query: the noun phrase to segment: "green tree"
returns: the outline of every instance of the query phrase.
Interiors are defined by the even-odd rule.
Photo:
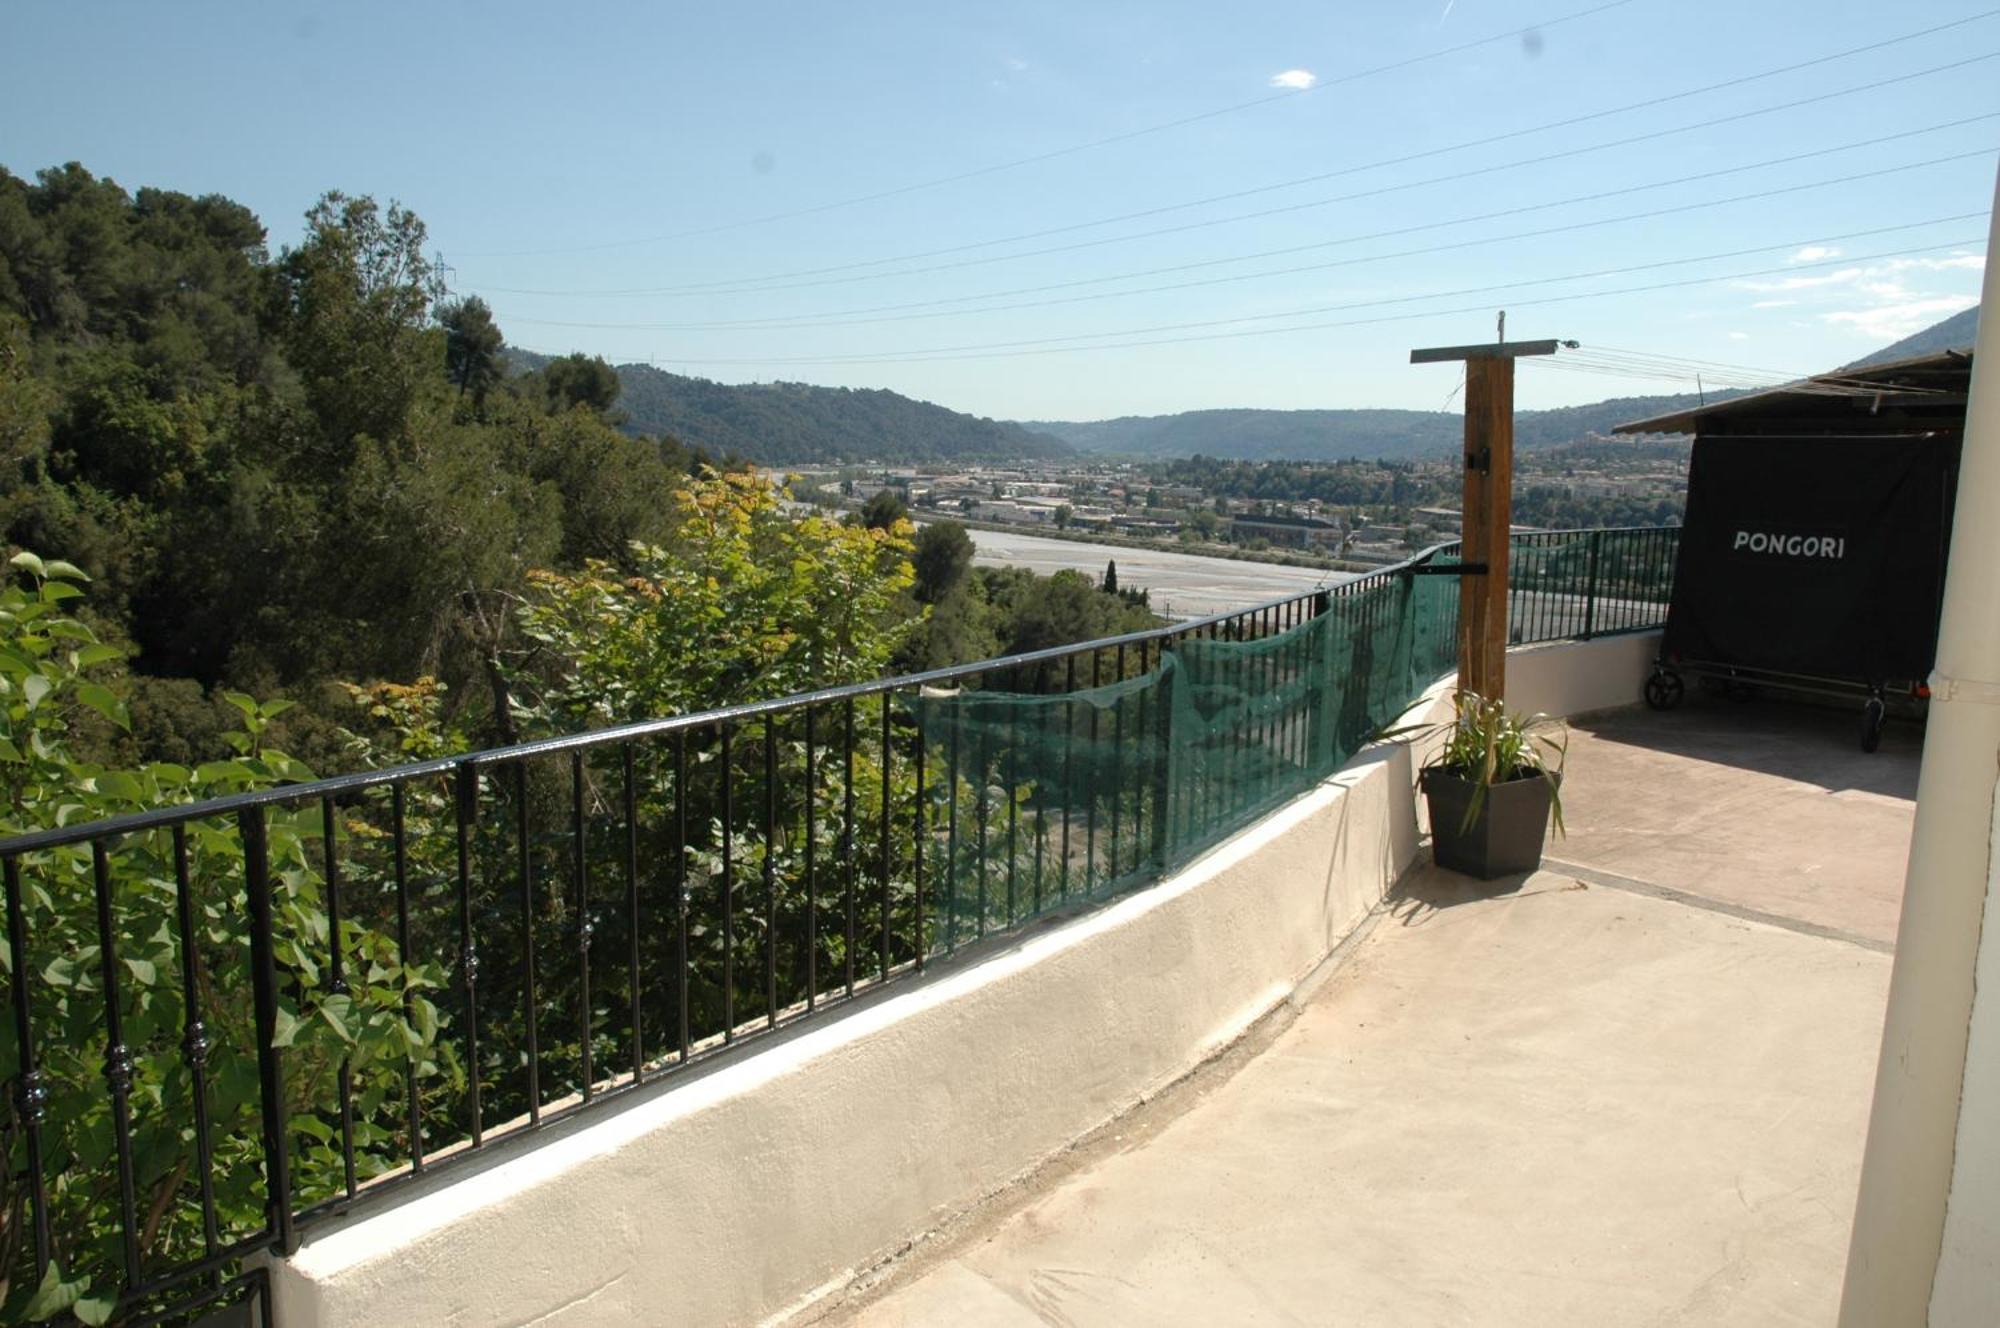
[[[31,371],[28,362],[29,340],[25,321],[17,316],[0,313],[0,474],[16,472],[44,454],[48,440],[48,413],[53,394]]]
[[[907,520],[907,510],[903,502],[893,490],[885,487],[873,494],[864,505],[860,513],[860,525],[870,529],[888,531]]]
[[[1115,559],[1108,561],[1101,585],[1101,590],[1107,594],[1118,594],[1119,586]]]
[[[502,334],[485,302],[476,295],[445,304],[440,308],[438,318],[446,333],[445,362],[447,376],[463,395],[470,394],[476,406],[483,404],[487,393],[504,375],[500,354],[504,345]]]
[[[602,358],[575,353],[555,359],[543,371],[542,376],[548,407],[555,411],[566,411],[582,406],[599,413],[608,412],[617,401],[621,388],[616,370]]]
[[[914,573],[914,595],[919,603],[936,605],[963,586],[971,570],[975,553],[974,542],[963,526],[953,522],[932,522],[922,527],[917,535],[913,557]]]
[[[300,374],[308,403],[336,463],[346,461],[360,436],[386,441],[402,439],[424,382],[444,357],[427,351],[431,305],[443,293],[439,278],[423,252],[427,231],[415,214],[393,202],[385,211],[372,199],[329,192],[307,214],[307,238],[284,254],[278,265],[288,360]]]
[[[553,732],[742,703],[877,677],[909,626],[896,604],[911,583],[909,524],[903,521],[886,531],[813,516],[793,520],[772,488],[754,475],[708,473],[673,495],[670,524],[660,543],[633,548],[624,567],[593,559],[579,573],[537,572],[518,617],[530,647],[510,667],[518,711]]]

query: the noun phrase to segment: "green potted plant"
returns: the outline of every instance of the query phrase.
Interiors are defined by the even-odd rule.
[[[1438,756],[1419,773],[1432,827],[1434,859],[1442,867],[1485,879],[1537,870],[1551,819],[1558,835],[1563,834],[1560,783],[1568,731],[1562,721],[1542,714],[1520,715],[1496,700],[1461,691],[1455,697],[1455,713]]]

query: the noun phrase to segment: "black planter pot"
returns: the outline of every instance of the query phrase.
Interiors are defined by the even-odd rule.
[[[1429,811],[1435,862],[1440,866],[1482,879],[1531,872],[1539,868],[1550,815],[1554,784],[1561,776],[1530,775],[1490,786],[1471,825],[1464,824],[1477,785],[1438,766],[1423,769],[1421,779]]]

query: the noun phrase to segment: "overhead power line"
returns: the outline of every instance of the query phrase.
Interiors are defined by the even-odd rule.
[[[1775,375],[1769,371],[1740,369],[1705,361],[1689,361],[1655,354],[1585,348],[1566,350],[1554,357],[1531,357],[1533,368],[1655,382],[1689,383],[1711,389],[1761,391],[1779,389],[1805,395],[1857,398],[1896,397],[1936,397],[1950,395],[1944,389],[1886,383],[1859,377],[1793,374]]]
[[[737,231],[743,228],[796,219],[895,198],[997,174],[1143,138],[1438,60],[1587,18],[1635,3],[1639,0],[1608,0],[1587,8],[1390,63],[1323,79],[1306,88],[1291,88],[1243,101],[1066,146],[878,191],[746,219],[637,238],[584,245],[469,253],[463,257],[524,257],[607,251]]]
[[[1692,365],[1664,356],[1613,354],[1584,349],[1567,349],[1552,357],[1532,357],[1551,362],[1548,366],[1571,372],[1654,381],[1698,383],[1710,387],[1735,390],[1764,390],[1798,380],[1803,375],[1785,375],[1750,369],[1735,369],[1714,365]]]
[[[779,357],[669,358],[653,362],[683,365],[815,365],[905,363],[961,359],[1004,358],[1085,350],[1125,349],[1291,333],[1480,312],[1484,305],[1272,328],[1200,331],[1248,322],[1284,319],[1477,295],[1489,295],[1785,250],[1961,221],[1984,220],[1988,214],[1983,210],[1896,225],[1722,252],[1521,281],[1235,317],[1023,341],[985,343],[866,354]],[[1968,238],[1906,249],[1577,294],[1508,301],[1510,309],[1818,270],[1983,245],[1983,234]],[[1192,330],[1194,335],[1154,336]],[[1103,339],[1100,345],[1073,344]]]
[[[677,330],[717,330],[735,327],[770,328],[811,325],[822,320],[842,320],[867,315],[931,309],[1172,274],[1340,247],[1350,244],[1555,209],[1775,167],[1889,143],[1999,118],[2000,112],[1991,112],[1923,127],[1746,164],[1534,204],[1390,228],[1332,239],[1176,264],[960,296],[868,306],[807,314],[655,326]],[[1245,275],[1245,279],[1315,270],[1311,268],[1289,268]],[[1179,287],[1156,287],[1113,293],[1121,295]]]
[[[1504,133],[1203,198],[995,238],[834,265],[671,286],[608,288],[552,288],[484,287],[493,293],[581,297],[657,297],[761,293],[924,274],[1067,252],[1231,224],[1539,165],[1798,109],[1936,75],[2000,57],[2000,51],[1991,51],[1919,70],[1772,105],[1585,146],[1364,191],[1103,238],[884,273],[868,270],[1023,242],[1195,208],[1410,163],[1568,127],[1744,85],[1917,38],[2000,13],[1996,11],[1792,65]]]
[[[550,320],[511,314],[502,316],[502,322],[575,329],[667,331],[798,331],[1016,311],[1061,306],[1315,272],[1449,252],[1660,218],[1842,185],[1990,155],[1993,148],[1980,149],[1873,170],[1725,197],[1493,236],[1317,263],[1115,291],[964,309],[881,316],[758,319],[711,323],[671,323]],[[1821,151],[1652,184],[1363,236],[1312,247],[1341,244],[1563,206],[1756,169],[1825,154]],[[1177,270],[1212,265],[1191,264]],[[1093,284],[1103,278],[1070,284]],[[1998,113],[1980,118],[2000,118]]]
[[[1830,385],[1868,394],[1890,391],[1906,394],[1952,395],[1951,389],[1904,385],[1892,388],[1877,379],[1857,375],[1781,373],[1776,370],[1742,370],[1753,374],[1776,375],[1780,383],[1796,385],[1809,381],[1814,385]],[[1598,356],[1661,362],[1685,366],[1698,370],[1716,368],[1724,370],[1741,370],[1741,366],[1713,361],[1670,356],[1656,353],[1626,350],[1605,346],[1592,346],[1590,351]]]

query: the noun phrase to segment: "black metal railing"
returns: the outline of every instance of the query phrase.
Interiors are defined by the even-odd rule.
[[[1653,628],[1663,623],[1672,587],[1679,532],[1677,526],[1521,533],[1511,539],[1509,598],[1510,643],[1519,644],[1594,637]]]
[[[1413,573],[1449,565],[1457,550],[1443,545],[1396,567],[1236,612],[1072,646],[37,831],[1,841],[11,1016],[10,1170],[16,1277],[84,1279],[134,1324],[248,1297],[270,1310],[256,1249],[289,1253],[310,1223],[818,1013],[864,997],[987,938],[1141,885],[1320,777],[1450,665],[1457,583]],[[1513,602],[1524,642],[1638,629],[1663,618],[1675,531],[1556,532],[1517,538]]]

